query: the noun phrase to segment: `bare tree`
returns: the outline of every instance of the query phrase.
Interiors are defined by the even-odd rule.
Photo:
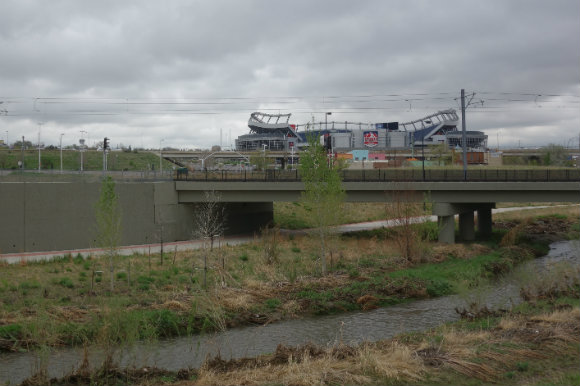
[[[226,217],[225,206],[223,202],[221,202],[221,195],[213,191],[204,191],[204,200],[195,206],[193,222],[194,226],[194,238],[210,239],[211,243],[211,249],[213,249],[213,244],[215,236],[222,236],[225,230],[225,223]]]
[[[421,235],[415,224],[417,223],[417,217],[423,215],[423,203],[417,202],[416,197],[416,192],[405,190],[394,190],[385,206],[387,218],[391,218],[394,226],[392,230],[394,234],[394,240],[402,256],[407,264],[416,263],[421,257]]]
[[[213,191],[205,191],[203,201],[195,206],[193,219],[194,226],[193,237],[204,240],[204,250],[206,245],[205,241],[210,239],[210,251],[212,251],[215,237],[221,237],[225,230],[225,221],[226,217],[225,206],[221,201],[221,195]],[[207,250],[204,254],[204,287],[207,288]]]

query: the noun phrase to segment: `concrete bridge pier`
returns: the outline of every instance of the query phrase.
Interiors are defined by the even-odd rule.
[[[474,214],[477,210],[477,219],[478,231],[483,237],[487,237],[491,235],[492,215],[492,209],[496,205],[493,203],[469,204],[457,203],[435,203],[433,209],[433,214],[438,216],[438,229],[439,227],[438,238],[439,242],[452,244],[455,243],[455,215],[459,216],[459,236],[464,241],[471,241],[475,239],[475,225]]]

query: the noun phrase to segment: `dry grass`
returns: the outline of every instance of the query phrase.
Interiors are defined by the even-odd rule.
[[[543,360],[570,351],[570,344],[577,345],[580,341],[580,309],[576,308],[533,316],[505,316],[494,329],[474,331],[467,331],[453,326],[440,328],[424,335],[421,340],[408,343],[396,339],[370,344],[363,344],[355,348],[339,347],[324,349],[309,346],[293,349],[279,348],[275,354],[258,358],[233,361],[211,361],[202,368],[196,380],[178,383],[184,385],[266,385],[270,384],[297,385],[408,383],[423,384],[428,373],[431,381],[450,374],[479,380],[483,382],[497,382],[500,376],[518,364],[530,360]],[[439,337],[439,343],[433,344],[433,337]]]

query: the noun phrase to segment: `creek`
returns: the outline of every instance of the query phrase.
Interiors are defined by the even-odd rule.
[[[504,277],[494,282],[492,286],[475,289],[461,296],[455,295],[418,301],[362,312],[354,312],[335,315],[311,317],[284,321],[262,326],[236,328],[219,333],[181,337],[148,343],[139,343],[128,349],[118,350],[115,360],[122,366],[149,367],[153,366],[174,371],[184,368],[198,368],[207,357],[220,354],[223,359],[250,357],[275,351],[278,344],[294,346],[310,342],[324,346],[332,345],[340,342],[349,344],[386,339],[401,333],[425,330],[460,318],[454,308],[461,308],[474,301],[487,305],[490,309],[507,308],[520,302],[519,291],[521,284],[538,275],[544,275],[553,263],[566,261],[575,266],[580,266],[580,243],[576,241],[552,242],[548,256],[525,262]],[[50,377],[60,377],[80,366],[83,358],[83,348],[54,349],[49,353],[0,353],[0,384],[18,384],[44,366]],[[89,360],[93,367],[101,363],[104,356],[101,350],[90,349]]]

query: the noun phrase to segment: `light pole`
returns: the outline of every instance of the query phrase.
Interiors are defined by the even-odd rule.
[[[64,134],[65,133],[61,133],[60,136],[60,172],[62,175],[63,171],[63,165],[62,148],[62,138]]]
[[[162,139],[161,138],[159,147],[160,161],[160,176],[162,176],[162,146],[162,142],[164,142],[164,139]]]
[[[330,142],[331,158],[333,154],[332,137],[328,132],[327,120],[328,116],[332,114],[332,112],[326,112],[325,115],[325,128],[327,132],[328,138]],[[328,151],[327,149],[326,151]]]
[[[38,136],[38,171],[41,171],[41,146],[40,141],[41,129],[42,123],[39,122],[38,125],[39,125]]]
[[[332,115],[332,112],[326,112],[325,115],[325,129],[328,130],[327,121],[327,117],[330,115]]]
[[[263,169],[266,170],[266,149],[268,145],[266,144],[262,144],[263,148]]]
[[[81,154],[80,161],[80,168],[81,174],[83,171],[83,155],[85,143],[84,134],[87,132],[83,130],[81,130],[81,137],[79,141],[80,149],[80,156]]]

